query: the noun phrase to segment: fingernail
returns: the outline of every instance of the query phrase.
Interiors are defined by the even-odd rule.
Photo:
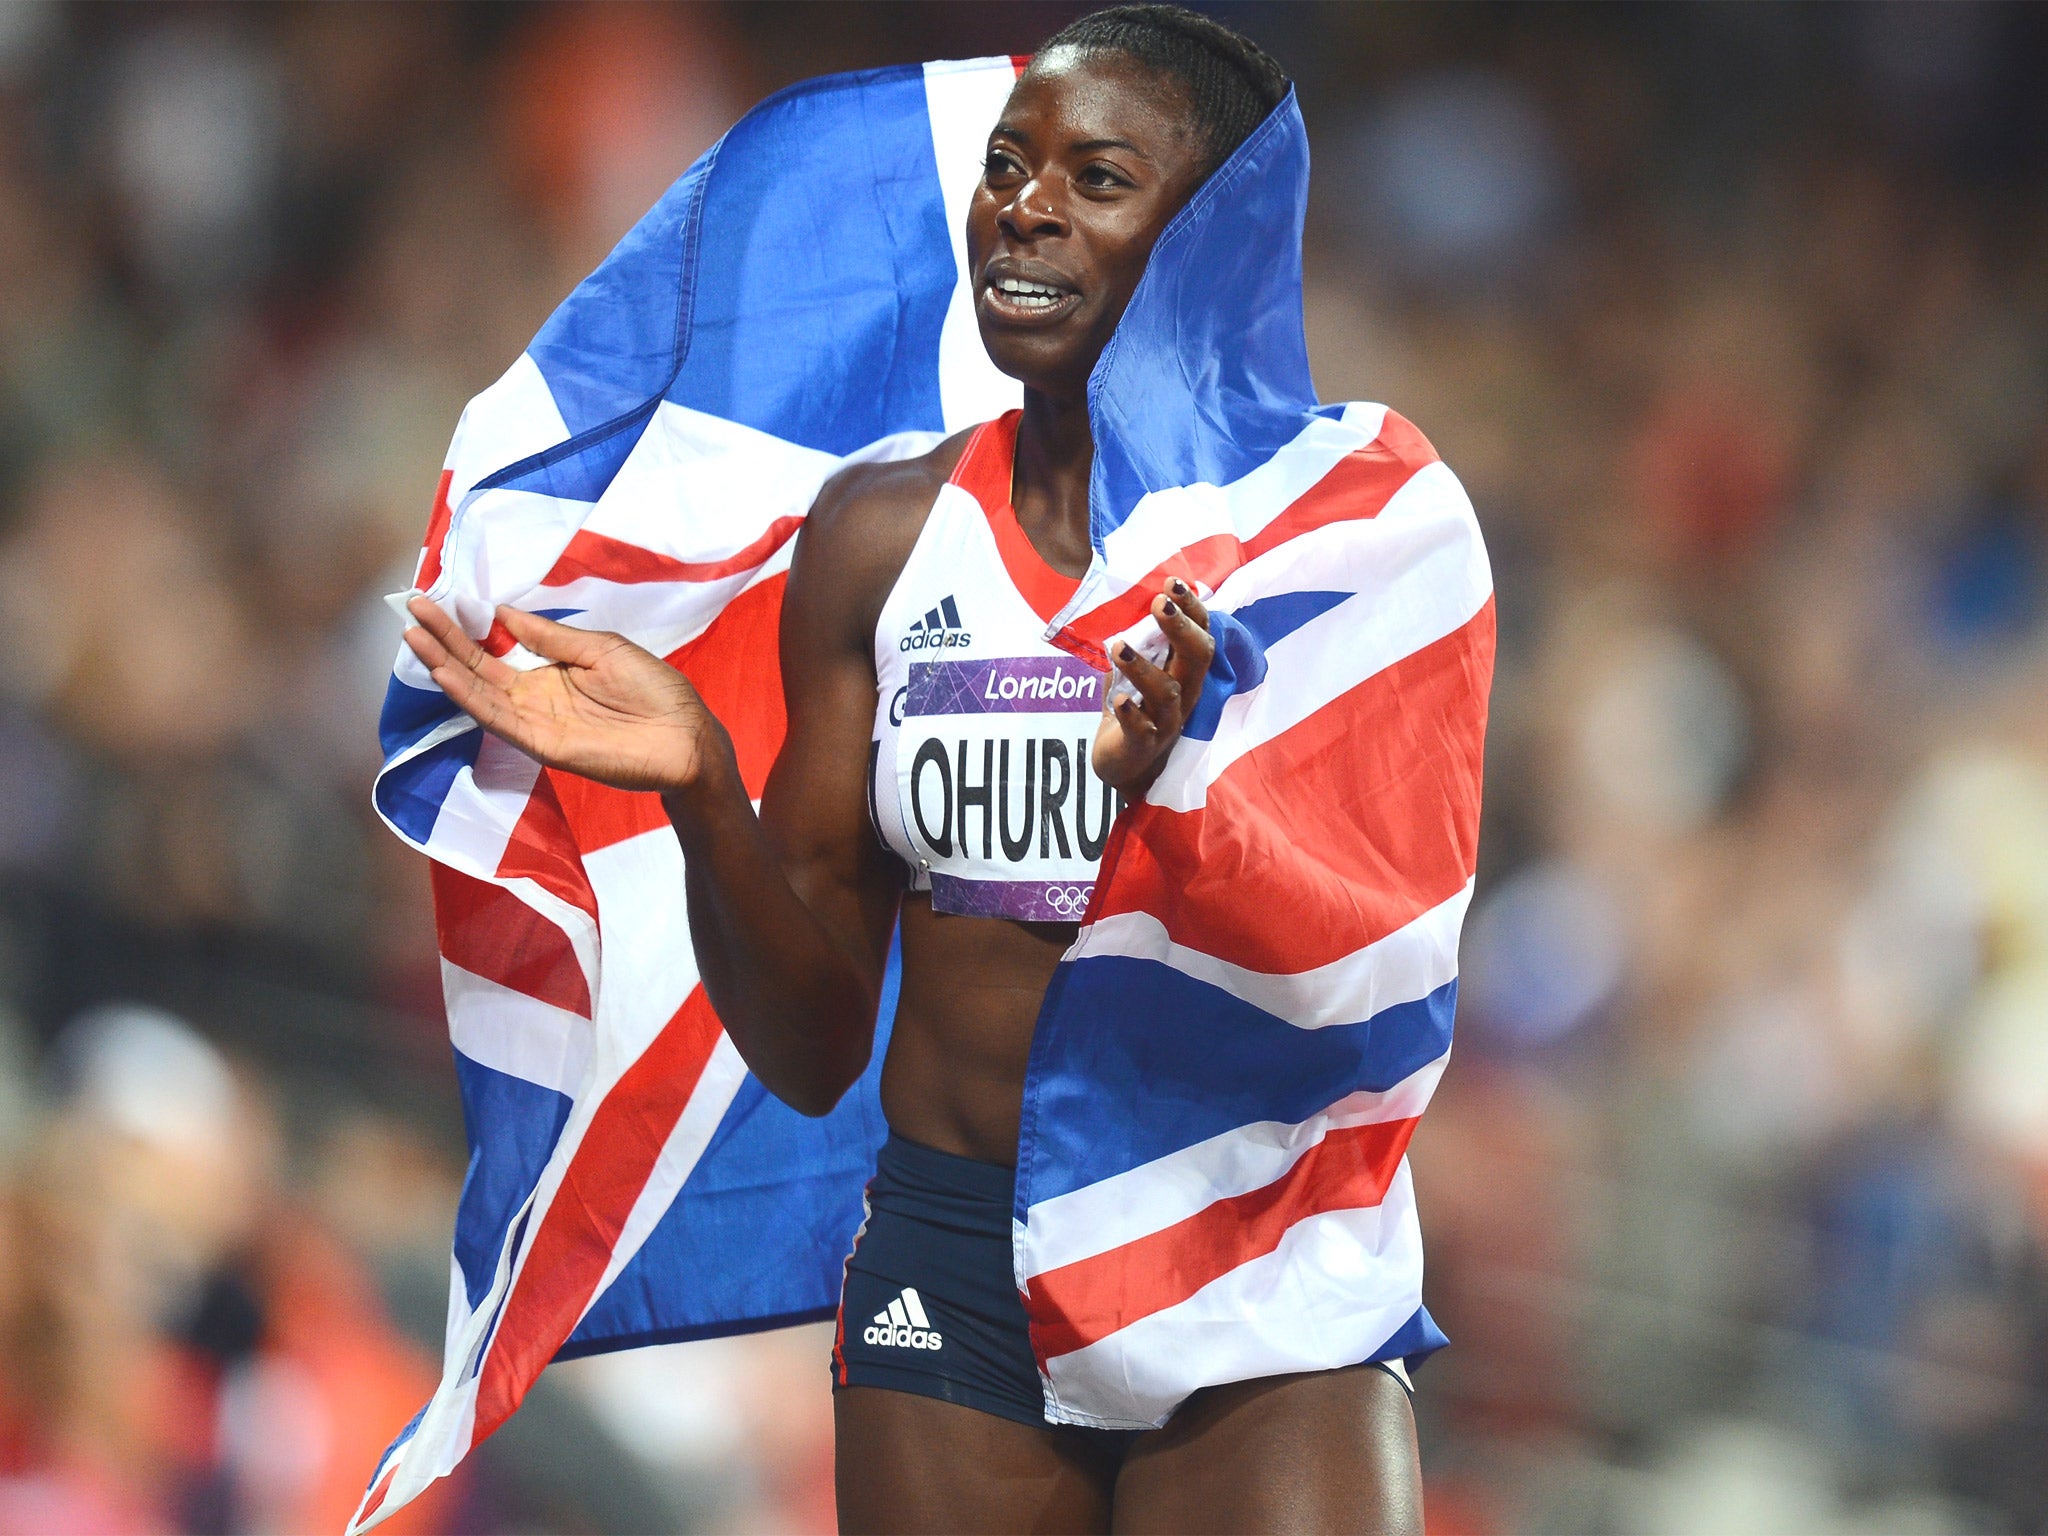
[[[1173,578],[1170,584],[1173,591],[1178,595],[1184,598],[1191,596],[1191,591],[1184,581],[1178,578]]]
[[[1127,644],[1120,646],[1120,660],[1127,665],[1137,660],[1134,648]]]
[[[1180,611],[1176,605],[1169,599],[1164,605],[1163,616],[1170,618],[1177,616]]]

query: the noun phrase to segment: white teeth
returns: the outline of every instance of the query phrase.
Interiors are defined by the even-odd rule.
[[[1014,278],[1004,278],[998,280],[995,286],[1007,298],[1024,307],[1048,307],[1056,303],[1064,296],[1061,291],[1051,287]]]

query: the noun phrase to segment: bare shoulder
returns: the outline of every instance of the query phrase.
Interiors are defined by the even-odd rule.
[[[901,543],[904,558],[918,535],[938,493],[956,465],[969,434],[964,431],[946,439],[924,454],[910,459],[849,465],[828,479],[818,494],[800,536],[796,558],[802,560],[807,549],[842,559],[858,559]]]
[[[952,435],[925,454],[910,459],[847,466],[828,480],[819,492],[797,540],[785,602],[785,621],[871,643],[873,628],[888,593],[900,575],[937,496],[964,450],[968,432]]]

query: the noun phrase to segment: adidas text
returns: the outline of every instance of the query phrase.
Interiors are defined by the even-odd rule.
[[[943,630],[936,632],[915,630],[899,639],[899,651],[906,652],[922,649],[964,647],[972,643],[971,633],[963,630]]]
[[[863,1342],[874,1345],[939,1351],[943,1343],[940,1333],[931,1327],[916,1289],[908,1286],[884,1311],[876,1313],[873,1321],[862,1333]]]
[[[908,631],[899,641],[899,650],[906,653],[914,650],[965,647],[971,643],[971,636],[963,626],[954,595],[948,594],[938,605],[908,626]]]

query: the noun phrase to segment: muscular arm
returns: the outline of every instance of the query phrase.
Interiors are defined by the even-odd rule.
[[[901,567],[934,491],[935,477],[921,465],[854,470],[826,487],[800,536],[783,606],[780,651],[789,730],[755,817],[733,779],[671,793],[666,800],[685,853],[692,934],[707,993],[749,1065],[774,1093],[805,1113],[826,1113],[858,1078],[870,1055],[886,953],[901,894],[901,876],[871,831],[866,804],[869,743],[876,698],[872,644],[878,609]]]
[[[781,654],[789,730],[756,816],[739,774],[729,738],[687,679],[619,635],[580,630],[506,607],[497,616],[525,647],[556,665],[520,671],[487,654],[431,601],[415,597],[407,641],[451,699],[489,729],[544,762],[618,787],[661,792],[684,851],[693,947],[708,996],[743,1058],[770,1091],[806,1114],[826,1114],[859,1076],[870,1055],[886,951],[900,896],[901,880],[870,830],[865,801],[869,735],[875,698],[872,639],[876,618],[959,447],[957,439],[920,460],[845,470],[822,491],[798,543],[783,606]]]

